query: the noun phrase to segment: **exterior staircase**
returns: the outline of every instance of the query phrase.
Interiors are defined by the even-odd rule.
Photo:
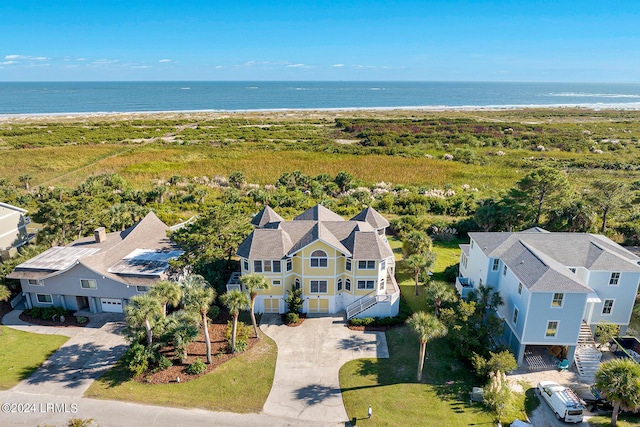
[[[596,349],[596,345],[592,335],[591,330],[587,324],[583,321],[581,327],[577,346],[574,357],[574,361],[578,372],[581,377],[594,379],[595,373],[598,370],[602,356],[602,353]]]

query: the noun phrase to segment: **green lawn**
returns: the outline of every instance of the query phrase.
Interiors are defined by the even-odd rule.
[[[27,378],[54,352],[70,338],[58,335],[47,335],[35,334],[21,331],[7,327],[0,326],[0,390],[10,389],[21,381]]]
[[[340,371],[340,381],[345,407],[350,420],[357,425],[378,426],[412,426],[437,425],[441,427],[471,425],[492,425],[496,417],[479,404],[469,406],[468,393],[473,386],[477,386],[469,369],[454,359],[444,339],[434,340],[427,345],[428,354],[423,372],[423,379],[421,383],[416,382],[419,347],[417,339],[405,326],[387,331],[387,340],[391,357],[387,359],[360,359],[345,364]],[[522,411],[515,408],[505,413],[504,420],[522,419],[526,416]],[[524,407],[525,395],[517,395],[518,402],[515,407]],[[369,404],[373,409],[373,416],[369,421],[366,416]]]
[[[263,334],[262,339],[247,352],[219,366],[211,373],[190,382],[158,385],[142,384],[129,379],[129,375],[123,367],[118,365],[92,384],[85,394],[86,397],[113,400],[118,400],[165,406],[182,407],[193,407],[216,411],[225,411],[239,413],[256,413],[261,411],[270,391],[273,381],[277,352],[276,344]]]
[[[640,425],[640,415],[627,415],[621,414],[617,421],[617,427],[636,427]],[[609,427],[611,424],[611,415],[606,415],[596,416],[588,420],[589,425],[593,427]]]

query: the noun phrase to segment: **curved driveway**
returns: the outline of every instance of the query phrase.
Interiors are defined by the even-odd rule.
[[[361,358],[389,358],[389,353],[384,332],[368,332],[352,331],[346,327],[343,317],[307,317],[300,326],[294,327],[283,326],[279,315],[268,314],[262,316],[260,329],[275,341],[278,347],[278,353],[273,386],[263,409],[263,413],[292,419],[338,423],[343,423],[348,421],[342,398],[339,380],[339,370],[344,363]]]

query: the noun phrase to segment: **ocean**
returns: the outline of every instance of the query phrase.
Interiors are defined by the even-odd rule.
[[[611,108],[640,110],[640,84],[586,83],[443,82],[192,82],[0,82],[0,115],[18,115],[171,111],[230,111],[308,109],[385,109],[404,108],[408,109],[489,108],[576,106],[600,109]]]

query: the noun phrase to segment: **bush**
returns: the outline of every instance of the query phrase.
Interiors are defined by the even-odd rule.
[[[288,324],[294,324],[298,322],[299,320],[299,314],[294,312],[289,312],[285,314],[285,323]]]
[[[206,370],[206,366],[204,362],[200,359],[196,359],[196,361],[191,364],[187,366],[186,371],[188,374],[193,375],[197,375],[202,373]]]
[[[134,343],[126,352],[123,358],[126,367],[133,377],[137,376],[148,370],[150,362],[152,362],[155,358],[153,352],[143,345],[139,343]]]
[[[212,305],[209,309],[207,315],[208,318],[213,321],[214,320],[216,320],[219,315],[220,311],[220,309],[218,306],[214,305]]]
[[[455,282],[457,277],[458,277],[459,267],[459,263],[456,263],[445,268],[444,273],[444,277],[447,282],[451,283]]]
[[[241,352],[245,351],[248,347],[249,338],[252,330],[250,326],[240,321],[237,323],[236,340],[236,352]],[[229,352],[232,347],[232,323],[233,322],[229,321],[227,330],[225,335],[228,345]]]
[[[349,320],[349,324],[352,326],[368,326],[372,324],[373,324],[376,319],[369,317],[366,317],[362,318],[353,318]]]
[[[81,324],[83,324],[87,323],[89,319],[86,317],[82,316],[78,316],[77,318],[76,316],[76,321]]]
[[[287,296],[285,300],[287,304],[289,312],[298,313],[298,315],[301,311],[304,302],[302,298],[302,289],[295,289],[287,292]]]
[[[173,366],[173,362],[168,358],[166,356],[162,355],[159,360],[158,363],[158,370],[160,371],[165,370],[172,366]]]

